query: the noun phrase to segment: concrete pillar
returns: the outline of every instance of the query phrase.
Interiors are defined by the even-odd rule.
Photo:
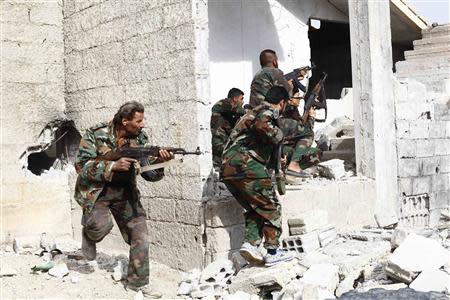
[[[359,175],[375,179],[377,198],[376,213],[377,221],[383,225],[395,221],[395,215],[397,207],[397,165],[393,81],[389,0],[378,1],[370,0],[348,0],[351,42],[353,89],[357,171]]]

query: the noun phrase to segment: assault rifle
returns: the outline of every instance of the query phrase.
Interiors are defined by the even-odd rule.
[[[303,122],[306,123],[309,115],[309,111],[311,108],[320,109],[325,109],[325,115],[324,119],[315,119],[315,121],[320,122],[325,122],[327,115],[327,105],[325,93],[324,83],[327,77],[327,73],[323,72],[321,78],[314,87],[314,88],[308,91],[304,97],[305,101],[304,110],[302,117]]]
[[[316,67],[312,61],[311,66],[306,66],[294,69],[293,71],[284,75],[284,77],[287,81],[292,80],[294,86],[294,90],[300,90],[306,93],[306,87],[299,81],[301,80],[306,76],[308,72]]]
[[[171,161],[160,163],[151,164],[149,161],[149,157],[159,157],[159,150],[166,150],[176,155],[201,155],[202,153],[198,146],[195,151],[188,151],[183,148],[154,146],[146,147],[135,147],[125,146],[116,151],[111,151],[102,156],[97,157],[97,159],[104,160],[115,161],[123,157],[133,158],[138,161],[140,168],[140,173],[144,179],[151,181],[151,174],[152,170],[163,168],[166,166],[170,165]],[[134,165],[133,164],[128,172],[115,172],[111,182],[117,185],[125,185],[129,183],[129,180],[135,171]]]

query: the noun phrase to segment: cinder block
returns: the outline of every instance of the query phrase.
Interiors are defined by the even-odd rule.
[[[429,137],[432,138],[447,138],[446,133],[448,125],[450,122],[444,121],[434,121],[429,124]]]
[[[445,191],[450,190],[450,174],[446,173],[448,174],[438,174],[433,176],[432,185],[432,190],[436,192],[439,191]]]
[[[143,197],[142,201],[143,205],[147,208],[148,219],[156,221],[160,221],[173,222],[176,220],[175,211],[175,200],[171,199],[157,198],[153,198]]]
[[[219,252],[224,252],[239,249],[243,243],[245,228],[244,224],[235,225],[226,227],[212,228],[206,228],[206,235],[207,239],[206,246],[206,251],[210,253]]]
[[[439,159],[439,173],[450,173],[450,155],[446,155],[444,156],[440,156]]]
[[[416,157],[417,149],[417,142],[416,140],[406,139],[397,139],[397,149],[398,157],[401,158],[412,158]]]
[[[146,223],[148,224],[150,245],[157,245],[165,248],[169,248],[171,247],[187,249],[192,246],[193,248],[203,245],[203,230],[202,226],[189,225],[180,223],[170,222],[166,222],[154,221],[150,220]]]
[[[413,189],[412,194],[416,194],[429,193],[432,189],[432,177],[430,176],[426,176],[424,177],[416,177],[412,179],[412,185]]]
[[[413,179],[411,178],[398,178],[399,194],[400,195],[404,194],[405,195],[409,195],[413,194],[413,190],[412,185]]]
[[[201,201],[201,199],[195,201],[187,200],[180,200],[176,201],[175,206],[175,212],[176,220],[185,224],[200,225],[203,223],[204,202]]]
[[[407,177],[420,176],[421,172],[420,167],[420,163],[418,159],[400,159],[398,162],[398,176],[401,177]]]
[[[435,116],[436,120],[446,121],[450,121],[450,110],[447,104],[443,103],[434,103]]]
[[[320,246],[323,247],[328,244],[332,242],[337,236],[337,232],[335,227],[331,225],[330,225],[326,227],[318,230],[318,235]]]
[[[297,218],[291,218],[287,221],[290,229],[291,235],[294,234],[291,230],[293,228],[302,228],[302,231],[294,231],[295,233],[300,232],[300,234],[311,232],[322,227],[326,226],[328,223],[328,215],[327,211],[323,210],[312,210],[301,214],[299,214]]]
[[[410,137],[410,122],[407,120],[396,120],[397,136],[398,138],[402,138],[406,139]]]
[[[310,252],[316,250],[320,248],[320,244],[317,231],[312,232],[301,235],[287,237],[282,239],[282,247],[287,250],[291,251],[295,251],[299,253]]]
[[[433,157],[420,158],[421,164],[422,175],[426,176],[428,175],[432,175],[436,174],[440,172],[440,161],[441,161],[440,157],[435,156]]]
[[[428,127],[431,122],[429,121],[420,120],[416,120],[410,123],[410,137],[414,139],[424,139],[429,138],[429,131]]]
[[[435,154],[438,155],[450,155],[450,139],[448,138],[446,139],[438,139],[434,140],[435,144]]]
[[[422,140],[417,140],[416,145],[417,145],[416,152],[416,157],[433,157],[435,152],[435,144],[434,140],[426,139]]]
[[[430,209],[444,208],[448,208],[450,205],[450,191],[448,190],[444,191],[439,191],[434,193],[434,199],[432,198],[430,202]]]

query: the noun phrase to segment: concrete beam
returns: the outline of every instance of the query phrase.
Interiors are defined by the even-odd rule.
[[[358,174],[375,179],[377,201],[375,210],[377,215],[382,216],[386,212],[395,212],[397,200],[397,162],[393,80],[389,1],[349,1],[349,12],[351,45],[353,86],[356,154],[357,170]],[[385,20],[381,24],[379,20]]]

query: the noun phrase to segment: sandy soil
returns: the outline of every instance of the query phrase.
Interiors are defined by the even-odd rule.
[[[17,275],[10,277],[4,277],[0,278],[1,284],[0,299],[133,299],[136,293],[132,291],[126,291],[121,283],[115,282],[112,278],[112,273],[97,268],[93,273],[88,274],[84,274],[74,271],[70,271],[68,275],[60,279],[53,277],[46,273],[40,273],[33,274],[31,267],[42,262],[42,258],[35,255],[20,255],[13,252],[2,252],[0,254],[2,269],[11,268],[17,271]],[[151,262],[150,277],[150,282],[157,290],[163,294],[163,299],[175,299],[178,283],[182,277],[182,273],[155,262]]]

